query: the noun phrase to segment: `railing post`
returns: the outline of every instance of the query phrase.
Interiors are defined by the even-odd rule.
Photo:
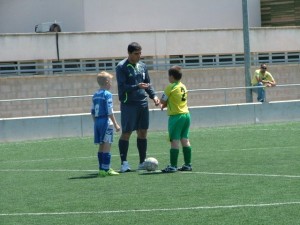
[[[45,99],[45,112],[47,116],[48,114],[48,99]]]
[[[251,85],[251,77],[250,70],[251,66],[250,51],[249,29],[248,14],[248,10],[247,1],[249,0],[244,0],[242,1],[243,13],[243,29],[244,47],[245,67],[245,87],[247,87]],[[253,102],[252,93],[251,89],[246,88],[246,102]]]

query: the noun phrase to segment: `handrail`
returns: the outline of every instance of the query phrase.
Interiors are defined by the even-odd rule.
[[[231,90],[246,89],[253,89],[260,88],[262,87],[254,86],[248,86],[246,87],[235,87],[223,88],[219,88],[203,89],[197,89],[189,90],[189,92],[198,91],[208,91],[223,90]],[[300,84],[286,84],[284,85],[277,85],[274,87],[283,87],[296,86],[300,86]]]
[[[13,117],[20,117],[19,114],[22,116],[41,115],[64,114],[69,114],[67,113],[73,110],[67,106],[57,108],[53,107],[53,104],[60,104],[61,101],[67,101],[67,99],[74,99],[74,105],[74,110],[78,113],[83,111],[81,110],[87,110],[87,100],[83,98],[90,98],[91,101],[92,95],[82,95],[78,96],[70,96],[48,97],[29,98],[19,99],[6,99],[0,100],[0,106],[8,107],[8,111],[5,110],[0,112],[1,117],[6,118],[14,116]],[[212,95],[216,94],[217,97],[211,100],[212,102],[206,104],[225,104],[241,103],[245,101],[241,99],[235,99],[235,95],[231,100],[230,93],[236,90],[261,88],[262,87],[250,86],[246,87],[229,87],[225,88],[197,89],[191,89],[187,91],[191,93],[193,97],[192,93],[196,93],[202,91],[204,97],[210,92],[214,91]],[[33,101],[28,103],[34,106],[37,110],[33,109],[33,112],[30,108],[26,107],[24,111],[14,110],[24,105],[20,102],[27,102],[29,101]],[[276,87],[297,87],[297,90],[299,89],[300,84],[284,84],[278,85],[273,89],[277,89]],[[190,100],[189,106],[194,106],[199,105],[198,101],[195,102],[195,98],[191,97],[191,102]],[[296,91],[294,96],[297,98],[290,98],[286,100],[293,100],[298,99],[298,92]],[[118,110],[119,105],[116,100],[114,109]],[[155,93],[161,95],[164,91],[158,91]],[[118,94],[112,94],[114,97]],[[81,102],[78,103],[76,99],[77,99]],[[58,102],[54,101],[58,99]],[[6,105],[7,102],[9,106]],[[242,91],[238,91],[239,93]]]
[[[17,99],[10,99],[0,100],[0,102],[6,102],[23,101],[27,101],[42,100],[61,99],[78,98],[91,97],[94,95],[81,95],[79,96],[69,96],[51,97],[43,97],[35,98]],[[249,86],[245,87],[237,87],[219,88],[201,89],[194,89],[188,90],[188,92],[207,91],[230,90],[249,89],[254,89],[259,88],[261,87],[252,86]],[[276,87],[287,87],[296,86],[300,86],[300,84],[284,84],[282,85],[276,85]],[[156,91],[156,93],[163,93],[163,91]],[[112,94],[113,96],[117,96],[119,94]]]
[[[21,101],[27,101],[40,100],[44,100],[59,99],[77,98],[90,97],[92,97],[92,95],[81,95],[79,96],[70,96],[54,97],[46,97],[34,98],[18,99],[12,99],[0,100],[0,102],[6,102]],[[115,95],[117,94],[112,94]]]

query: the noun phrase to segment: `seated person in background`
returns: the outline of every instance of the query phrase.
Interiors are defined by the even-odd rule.
[[[271,73],[267,71],[267,67],[266,64],[261,64],[261,65],[260,69],[255,70],[255,72],[252,78],[251,82],[252,86],[260,87],[251,89],[256,93],[257,93],[257,100],[260,102],[265,102],[266,100],[265,87],[272,87],[276,86],[276,82]]]

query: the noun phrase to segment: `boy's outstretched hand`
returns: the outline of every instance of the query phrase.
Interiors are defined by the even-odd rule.
[[[160,104],[160,99],[159,101],[158,97],[154,97],[153,99],[155,106],[159,106]]]

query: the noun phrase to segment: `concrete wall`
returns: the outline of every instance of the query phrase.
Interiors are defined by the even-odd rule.
[[[55,22],[53,21],[61,22],[62,28],[66,31],[84,31],[84,19],[83,0],[25,0],[0,0],[0,33],[35,33],[35,25],[45,22]]]
[[[242,1],[238,0],[184,0],[158,0],[150,1],[128,0],[124,1],[116,0],[25,0],[0,0],[0,33],[23,33],[34,32],[34,25],[45,22],[52,22],[56,21],[61,22],[62,28],[64,32],[105,31],[133,31],[150,30],[173,29],[225,28],[242,28]],[[252,0],[248,2],[249,16],[249,24],[253,27],[260,27],[261,22],[260,9],[260,0]]]
[[[243,29],[199,29],[197,30],[170,30],[131,32],[100,32],[78,33],[59,33],[58,38],[59,53],[60,59],[93,59],[102,58],[106,59],[113,58],[121,58],[127,56],[127,47],[130,42],[135,41],[139,42],[143,48],[142,52],[143,56],[159,57],[173,55],[196,55],[244,53],[243,38]],[[45,34],[0,34],[0,62],[4,61],[57,60],[57,54],[56,35],[53,33]],[[283,27],[279,28],[252,28],[250,31],[250,40],[251,52],[298,52],[300,48],[300,27]]]
[[[90,110],[91,100],[91,96],[98,88],[96,81],[96,74],[85,74],[83,75],[67,75],[4,77],[0,77],[0,100],[33,98],[74,96],[87,95],[86,97],[80,98],[58,99],[48,100],[22,101],[8,102],[0,101],[0,118],[31,116],[56,115],[75,113],[88,113]],[[195,89],[205,89],[235,87],[245,87],[245,81],[244,68],[240,67],[233,68],[229,67],[228,68],[200,69],[192,69],[184,70],[184,75],[182,80],[190,90]],[[201,91],[189,92],[188,101],[189,106],[219,105],[221,104],[246,103],[245,89],[231,91],[230,90]],[[278,84],[300,84],[300,65],[295,64],[293,65],[274,65],[269,67],[269,71],[272,73]],[[276,87],[267,89],[267,100],[272,101],[300,99],[300,89],[298,85],[294,87]],[[165,71],[150,71],[151,81],[156,91],[163,91],[168,82]],[[115,78],[110,92],[117,94],[117,86]],[[119,111],[119,104],[117,96],[114,96],[114,109]],[[151,100],[150,107],[155,108]],[[253,67],[252,72],[257,68]],[[256,96],[254,93],[254,103]]]
[[[225,126],[230,126],[246,124],[267,123],[285,122],[296,121],[300,121],[300,100],[296,101],[279,102],[243,104],[225,105],[214,106],[194,107],[190,108],[192,120],[192,129],[204,127]],[[93,136],[93,122],[90,114],[81,114],[79,115],[49,116],[43,117],[18,118],[10,119],[0,119],[0,142],[10,142],[30,140],[36,140],[50,138],[77,137]],[[150,131],[159,130],[167,130],[167,118],[166,111],[156,110],[150,110]],[[118,111],[116,114],[116,119],[120,122],[120,115]]]
[[[187,29],[210,28],[241,28],[243,24],[242,15],[242,1],[238,0],[184,0],[162,0],[146,1],[128,0],[124,1],[114,0],[107,1],[89,0],[85,7],[85,13],[86,31],[97,30],[113,31],[136,30],[149,30],[172,29]],[[260,0],[253,0],[248,1],[249,17],[249,25],[253,27],[260,27],[261,22],[260,7]]]

